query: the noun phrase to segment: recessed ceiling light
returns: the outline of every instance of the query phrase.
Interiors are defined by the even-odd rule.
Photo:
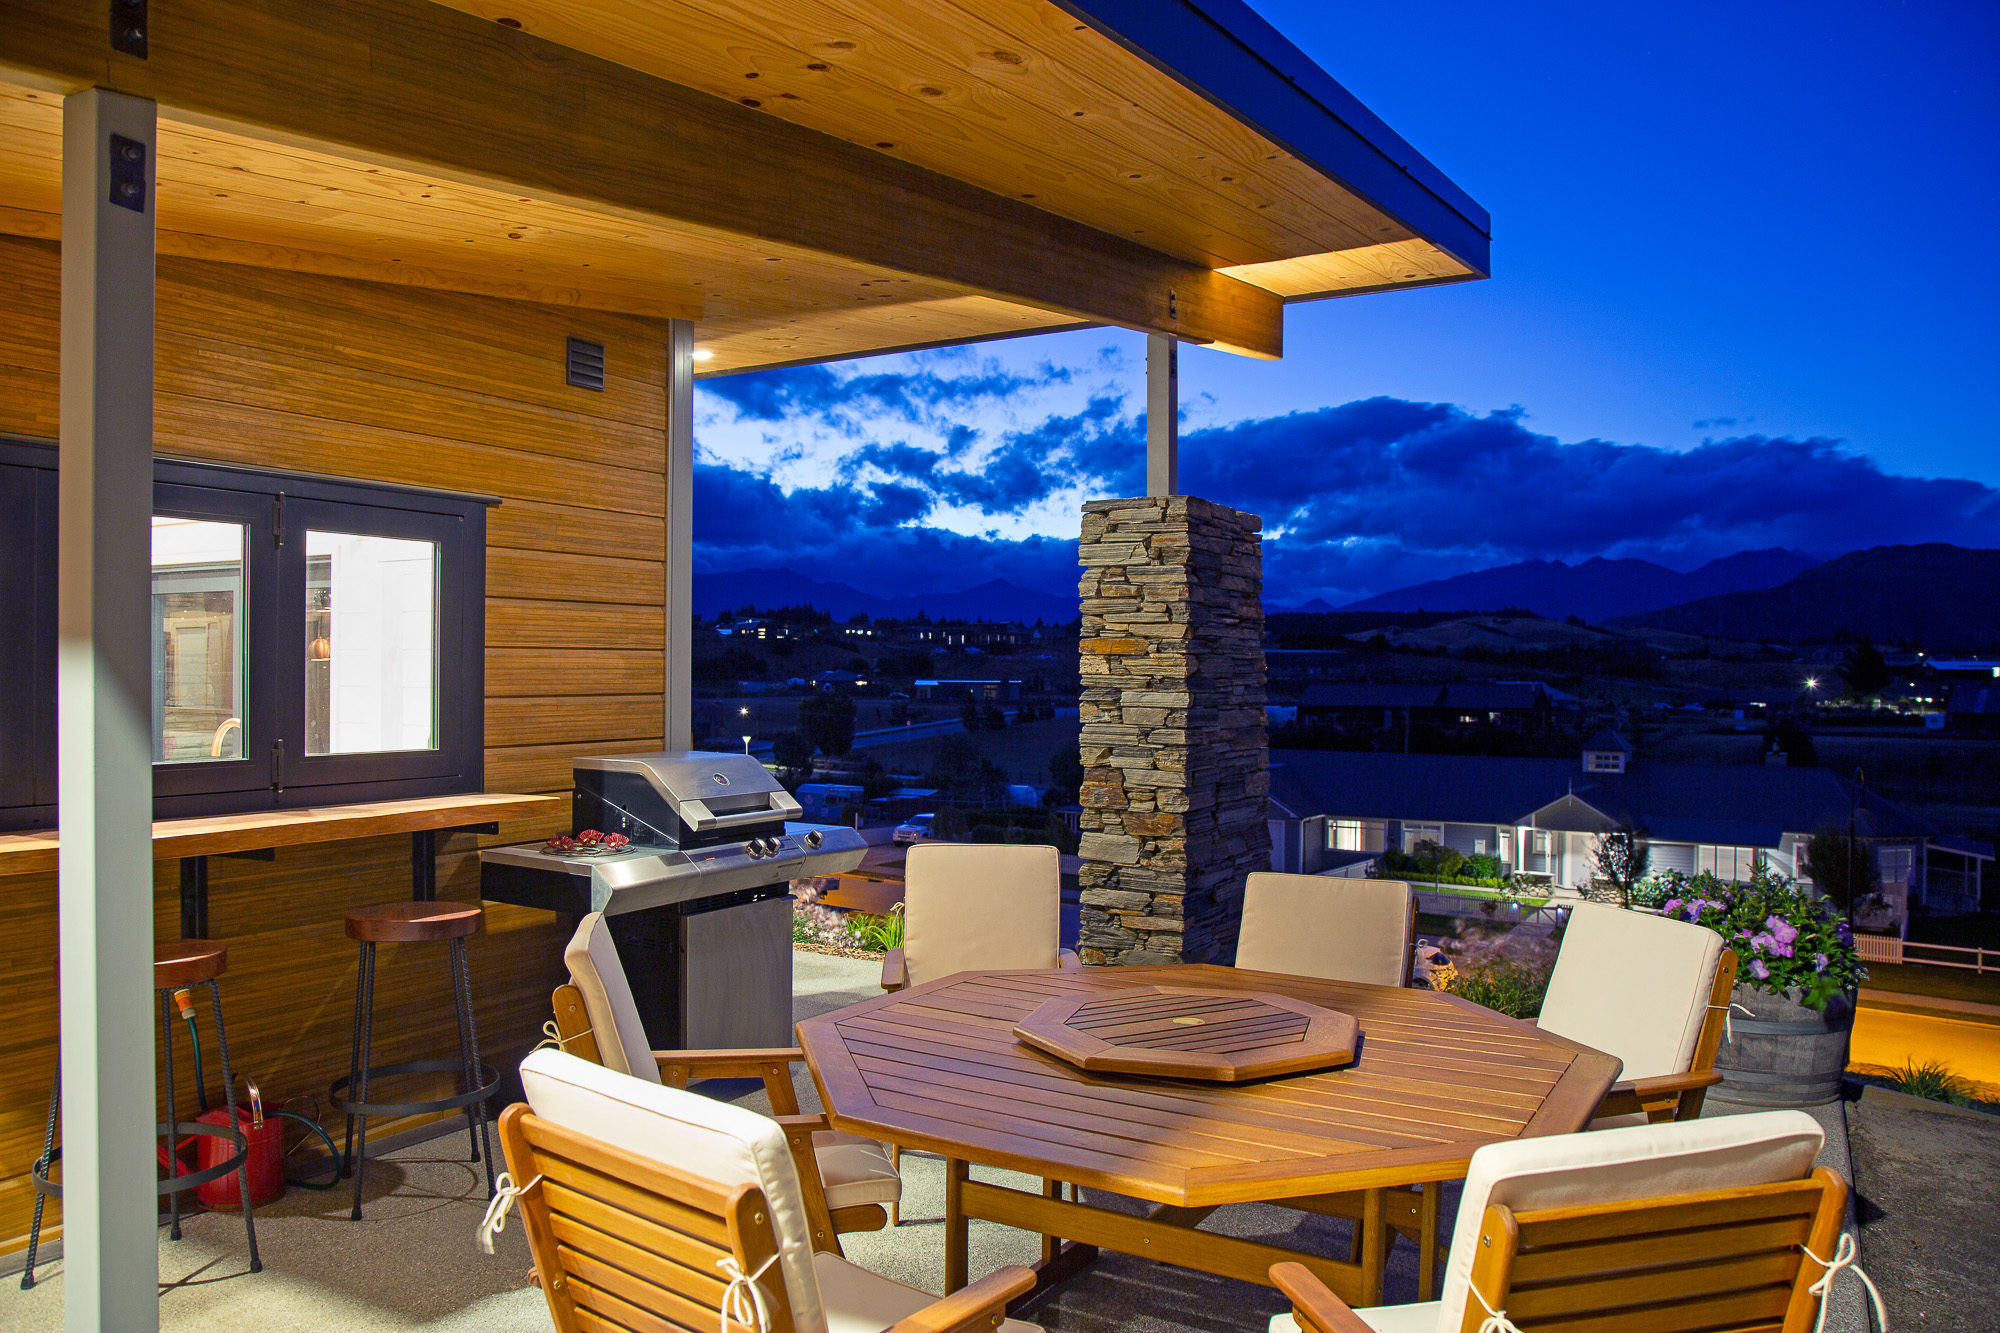
[[[692,353],[692,359],[696,361],[707,361],[712,360],[715,354],[711,349],[705,348],[697,348]]]

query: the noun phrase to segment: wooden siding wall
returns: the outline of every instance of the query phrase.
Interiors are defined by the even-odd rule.
[[[665,324],[652,320],[163,257],[158,267],[156,447],[159,453],[497,495],[487,551],[486,790],[566,792],[575,753],[656,749],[663,731]],[[307,1103],[347,1070],[356,955],[341,925],[347,907],[408,895],[410,839],[397,837],[280,852],[274,861],[211,860],[211,932],[231,950],[223,994],[235,1068],[256,1077],[268,1098]],[[27,1172],[40,1147],[57,1034],[55,880],[46,875],[0,878],[0,1139],[0,1254],[23,1246],[33,1197]],[[47,243],[0,237],[0,432],[51,440],[57,435],[59,252]],[[482,1044],[496,1067],[533,1045],[561,975],[561,931],[551,914],[493,904],[470,956]],[[450,994],[443,949],[386,946],[378,965],[376,1061],[389,1062],[448,1055]],[[459,834],[441,842],[439,896],[467,900],[478,897],[477,838]],[[602,394],[565,386],[563,360],[568,334],[605,343],[608,384]],[[155,877],[156,931],[179,934],[177,862],[164,862]],[[537,838],[568,822],[562,818],[505,827],[496,842]],[[178,1059],[184,1112],[194,1109],[184,1041]],[[211,1087],[219,1083],[212,1028],[203,1014]]]

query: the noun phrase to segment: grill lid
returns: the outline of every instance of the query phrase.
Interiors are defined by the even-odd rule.
[[[669,814],[686,829],[699,833],[798,818],[803,809],[764,766],[749,755],[682,751],[581,758],[574,761],[575,770],[619,774],[642,780],[658,800],[662,819]],[[647,811],[631,812],[654,823]]]

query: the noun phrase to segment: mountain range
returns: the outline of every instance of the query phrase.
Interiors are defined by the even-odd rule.
[[[921,613],[937,619],[1063,623],[1077,619],[1079,606],[1073,594],[1065,597],[1023,587],[998,579],[960,590],[881,596],[859,590],[844,583],[815,580],[789,569],[765,568],[693,575],[694,613],[706,617],[748,606],[766,609],[809,604],[841,621],[862,613],[872,618],[912,618]]]
[[[1933,653],[2000,646],[2000,550],[1964,548],[1942,542],[1910,546],[1885,546],[1854,552],[1820,564],[1775,587],[1728,593],[1628,617],[1628,624],[1752,642],[1819,640],[1847,630],[1881,643],[1917,643]]]
[[[1683,573],[1647,560],[1593,558],[1573,565],[1560,561],[1531,560],[1414,585],[1358,601],[1340,609],[1353,611],[1496,610],[1514,606],[1559,621],[1573,615],[1594,624],[1717,596],[1776,587],[1821,563],[1813,556],[1785,547],[1735,553]],[[1321,602],[1298,609],[1334,610]]]

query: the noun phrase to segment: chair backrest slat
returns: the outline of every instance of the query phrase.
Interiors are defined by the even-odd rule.
[[[500,1117],[501,1140],[510,1172],[519,1183],[541,1178],[541,1185],[524,1191],[519,1200],[546,1298],[558,1330],[716,1330],[727,1280],[721,1261],[733,1260],[741,1272],[756,1272],[777,1249],[767,1202],[754,1184],[727,1189],[716,1183],[639,1157],[536,1117],[526,1106],[516,1104]],[[771,1333],[792,1333],[792,1316],[784,1284],[773,1271],[761,1285],[771,1312]]]
[[[1806,1180],[1517,1213],[1500,1203],[1486,1209],[1473,1284],[1493,1309],[1502,1309],[1526,1333],[1699,1333],[1704,1330],[1800,1330],[1817,1303],[1806,1290],[1823,1271],[1806,1259],[1805,1245],[1828,1255],[1845,1203],[1846,1185],[1837,1175],[1820,1168]],[[1486,1319],[1479,1301],[1471,1300],[1463,1312],[1461,1328],[1471,1333]]]

